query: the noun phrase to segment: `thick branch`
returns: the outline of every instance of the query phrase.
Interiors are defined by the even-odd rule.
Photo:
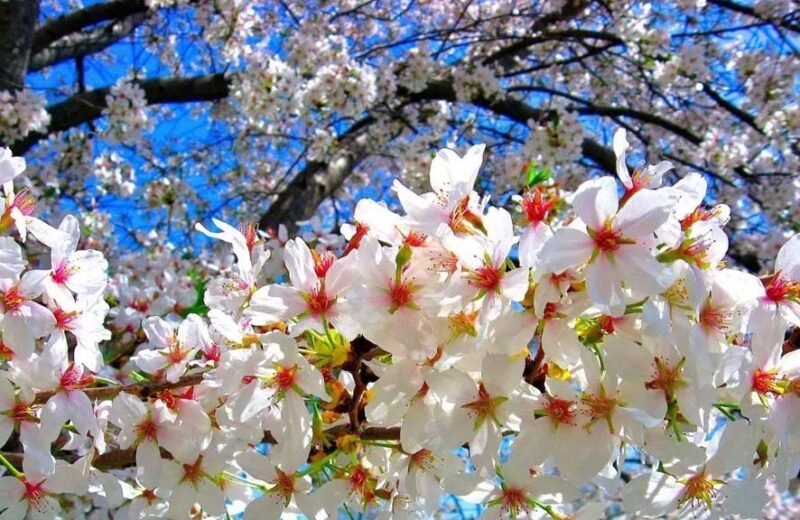
[[[589,1],[581,0],[568,0],[561,9],[546,14],[540,18],[536,19],[530,28],[529,33],[534,34],[553,26],[558,23],[572,19],[579,15],[589,4]],[[484,64],[489,64],[497,62],[513,62],[513,58],[525,50],[532,45],[536,43],[536,37],[524,38],[509,45],[501,49],[489,56],[484,60]]]
[[[494,97],[489,97],[481,95],[471,100],[475,105],[508,118],[518,123],[525,125],[531,120],[539,120],[545,115],[542,111],[531,106],[524,101],[509,95]],[[616,174],[616,159],[612,151],[590,138],[585,138],[582,143],[582,151],[585,157],[593,161],[597,166],[611,174]],[[457,97],[451,82],[445,81],[432,82],[425,90],[411,95],[412,98],[420,100],[443,100],[455,102]]]
[[[22,88],[31,50],[33,30],[38,16],[39,8],[39,0],[9,0],[0,2],[0,90],[14,90]]]
[[[304,170],[297,174],[289,185],[270,206],[260,221],[260,228],[265,229],[276,228],[281,223],[292,227],[296,221],[311,218],[319,204],[334,193],[352,172],[354,168],[365,156],[362,148],[352,148],[362,134],[363,127],[354,127],[339,140],[339,151],[330,163],[310,163]],[[470,101],[475,105],[524,125],[531,119],[537,120],[542,116],[542,112],[511,96],[491,98],[481,96]],[[432,82],[425,90],[415,93],[399,92],[400,97],[412,102],[418,102],[440,100],[456,102],[456,94],[452,84],[447,81]],[[585,138],[582,143],[583,154],[604,170],[613,174],[616,170],[616,160],[613,152],[590,138]],[[371,118],[360,122],[365,126],[371,124]]]
[[[88,32],[77,34],[75,38],[67,42],[60,42],[43,49],[32,56],[28,68],[29,72],[40,70],[44,68],[67,60],[89,55],[100,51],[132,33],[148,16],[142,11],[117,22],[113,22],[104,26]]]
[[[114,0],[106,2],[102,2],[48,21],[36,30],[33,36],[32,52],[36,54],[60,39],[71,34],[83,31],[87,28],[106,21],[124,18],[137,13],[143,13],[147,11],[147,6],[144,0]]]
[[[338,139],[338,150],[328,162],[310,162],[292,180],[286,188],[270,206],[260,219],[259,226],[263,229],[276,229],[281,223],[293,228],[298,220],[303,220],[312,216],[320,204],[337,190],[354,169],[366,156],[365,148],[357,142],[375,120],[368,116],[354,125]]]
[[[227,97],[229,90],[229,83],[222,73],[190,78],[157,78],[138,82],[144,90],[146,98],[149,104],[214,101]],[[51,122],[46,133],[34,133],[13,145],[14,154],[20,155],[24,153],[40,140],[46,138],[48,134],[66,130],[98,118],[106,106],[105,96],[109,94],[111,86],[77,94],[64,101],[48,107],[51,118]]]

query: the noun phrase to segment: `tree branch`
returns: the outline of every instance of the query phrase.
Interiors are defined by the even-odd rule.
[[[494,97],[488,97],[484,95],[480,95],[470,100],[475,105],[507,118],[518,123],[525,125],[531,120],[540,120],[545,116],[544,112],[531,106],[524,101],[509,95]],[[582,153],[600,168],[609,173],[616,174],[616,159],[612,151],[590,138],[585,138],[582,143]],[[438,81],[429,84],[427,88],[419,92],[410,95],[410,99],[425,100],[442,100],[456,102],[456,94],[451,82],[447,81]]]
[[[144,89],[146,98],[149,104],[215,101],[227,97],[229,90],[229,83],[222,73],[188,78],[158,78],[137,82]],[[106,106],[105,97],[110,93],[111,87],[106,87],[77,94],[61,102],[48,107],[51,121],[46,133],[37,132],[14,144],[12,148],[17,155],[23,154],[39,141],[52,133],[66,130],[98,118]]]
[[[765,19],[756,13],[755,9],[748,5],[744,5],[731,0],[709,0],[709,3],[721,8],[749,16],[762,21],[766,21],[783,28],[795,32],[800,33],[800,25],[791,22],[791,18],[787,17],[776,21]]]
[[[114,0],[96,4],[48,21],[38,28],[33,35],[32,52],[36,54],[42,51],[60,39],[74,33],[83,31],[87,28],[106,21],[124,18],[137,13],[143,13],[147,11],[147,6],[144,0]]]
[[[39,0],[9,0],[0,2],[0,90],[14,90],[21,89],[24,85],[24,80],[30,55],[33,31],[39,12]]]
[[[320,203],[330,196],[340,187],[356,166],[366,155],[362,147],[357,144],[366,127],[375,121],[371,118],[366,118],[353,127],[339,139],[339,148],[337,153],[329,163],[310,163],[296,175],[289,185],[269,207],[267,211],[262,217],[259,224],[262,229],[275,229],[281,223],[292,229],[296,221],[310,218]],[[475,105],[524,125],[531,119],[538,120],[544,113],[511,96],[492,98],[479,96],[470,100]],[[412,93],[404,91],[398,92],[398,96],[410,103],[439,100],[456,102],[456,94],[451,82],[444,80],[431,82],[423,91]],[[602,169],[612,174],[616,173],[616,159],[612,151],[590,138],[585,138],[582,143],[582,151],[585,157],[591,160]]]
[[[537,33],[557,23],[570,20],[579,15],[591,2],[584,0],[568,0],[560,10],[553,11],[535,20],[530,28],[529,33]],[[512,62],[515,56],[537,42],[535,37],[524,38],[509,45],[488,56],[483,62],[486,65],[497,62],[503,63]]]
[[[61,62],[95,53],[100,51],[131,34],[147,17],[146,13],[140,12],[118,21],[116,21],[88,32],[77,34],[73,40],[53,45],[40,50],[31,57],[28,69],[30,73]]]
[[[762,135],[765,135],[762,129],[757,125],[754,117],[745,111],[741,109],[726,99],[712,88],[708,83],[702,83],[703,91],[710,97],[721,107],[734,116],[755,130]]]
[[[360,162],[367,156],[363,145],[358,140],[375,121],[374,117],[366,117],[355,124],[338,138],[337,150],[328,162],[310,162],[292,180],[289,184],[270,205],[259,221],[261,229],[276,229],[281,223],[294,230],[297,220],[303,220],[312,216],[320,204],[337,190]]]
[[[101,471],[127,468],[136,465],[136,447],[124,449],[119,449],[106,452],[95,457],[92,461],[92,466]],[[361,440],[399,440],[400,432],[400,427],[367,427],[357,434]],[[325,431],[326,437],[336,438],[343,434],[352,434],[348,425],[339,425]],[[18,452],[2,452],[2,455],[18,468],[22,467],[23,454]],[[271,444],[276,444],[275,438],[269,431],[265,431],[262,441]],[[71,462],[78,458],[70,454],[64,457],[58,457]],[[171,459],[171,455],[167,451],[162,449],[161,454],[162,458]]]
[[[147,397],[166,390],[196,385],[202,382],[205,372],[200,372],[192,374],[186,375],[175,382],[163,381],[156,381],[148,383],[139,383],[127,385],[111,386],[85,389],[84,392],[90,399],[105,399],[112,398],[122,392],[128,393],[142,397]],[[56,392],[54,391],[37,393],[31,404],[42,404],[48,401]]]

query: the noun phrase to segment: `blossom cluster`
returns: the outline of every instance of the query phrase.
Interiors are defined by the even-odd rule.
[[[147,103],[144,90],[135,83],[126,78],[122,78],[112,87],[105,98],[106,106],[103,110],[103,114],[107,117],[107,128],[103,136],[110,142],[130,143],[135,141],[143,131],[147,131],[152,125],[145,110]]]
[[[12,142],[24,138],[31,132],[44,131],[50,122],[50,115],[45,108],[46,99],[27,88],[13,91],[4,90],[0,91],[0,138],[4,142]]]
[[[474,190],[485,148],[475,145],[463,155],[441,149],[430,164],[430,191],[420,194],[395,181],[398,211],[364,198],[339,236],[289,238],[214,220],[214,230],[197,223],[197,231],[228,246],[233,256],[198,274],[158,264],[153,287],[136,287],[119,278],[109,291],[103,254],[80,248],[82,237],[76,219],[67,216],[56,230],[33,216],[32,202],[18,202],[12,186],[25,164],[6,151],[0,158],[0,179],[5,194],[0,222],[0,364],[0,461],[8,471],[0,480],[0,510],[9,518],[53,517],[61,507],[113,510],[123,518],[218,518],[238,514],[258,519],[302,515],[316,520],[367,511],[383,518],[422,518],[434,513],[447,493],[482,506],[486,518],[598,518],[606,511],[651,517],[673,514],[756,516],[797,472],[800,453],[800,358],[788,328],[800,324],[800,236],[794,236],[779,250],[773,272],[761,278],[726,266],[728,207],[705,207],[706,179],[690,172],[670,186],[663,181],[673,164],[665,162],[630,171],[625,160],[629,144],[622,129],[613,137],[618,177],[591,178],[570,193],[540,169],[532,168],[511,213]]]

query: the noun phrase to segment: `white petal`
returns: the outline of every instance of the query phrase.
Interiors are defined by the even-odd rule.
[[[623,128],[619,128],[615,133],[613,137],[613,148],[616,159],[616,168],[617,174],[624,186],[629,189],[633,187],[633,185],[626,162],[626,152],[629,148],[629,144],[626,138],[626,130]]]
[[[600,178],[584,182],[577,190],[572,201],[573,206],[580,219],[593,229],[600,229],[617,213],[618,207],[617,184],[612,177],[605,176]]]
[[[614,220],[614,228],[622,232],[624,237],[633,238],[650,236],[656,229],[667,221],[675,199],[667,194],[670,193],[663,190],[654,191],[645,189],[638,192],[631,197],[620,210]]]
[[[566,228],[560,230],[546,242],[540,253],[540,269],[547,272],[560,273],[569,268],[577,266],[590,258],[594,249],[595,245],[587,233],[576,229]]]

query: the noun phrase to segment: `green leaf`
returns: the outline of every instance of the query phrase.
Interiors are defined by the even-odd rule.
[[[530,164],[527,171],[527,186],[529,187],[537,185],[550,179],[551,177],[549,170],[540,166],[534,164]]]
[[[192,305],[181,310],[180,314],[184,319],[190,314],[196,314],[203,317],[207,315],[210,309],[204,304],[204,297],[206,286],[206,281],[199,280],[195,284],[195,288],[197,295],[195,301]]]

